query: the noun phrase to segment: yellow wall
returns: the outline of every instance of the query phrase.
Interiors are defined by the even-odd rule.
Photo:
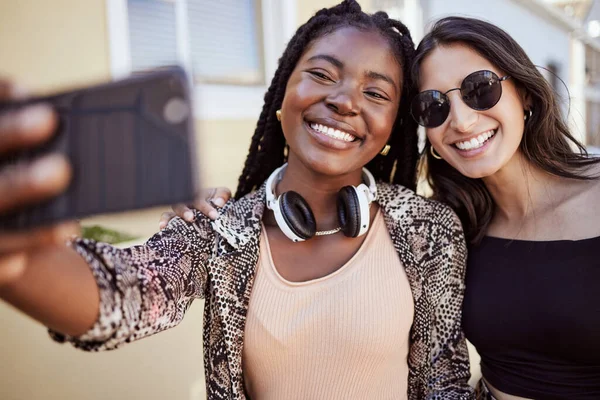
[[[91,81],[106,80],[110,77],[105,17],[105,0],[0,0],[0,75],[8,76],[17,79],[35,91],[48,91],[73,85],[87,84]]]
[[[42,327],[21,314],[15,312],[0,301],[0,400],[128,400],[133,399],[156,400],[191,400],[191,390],[198,388],[198,394],[193,400],[205,399],[203,377],[202,332],[202,312],[203,302],[197,301],[189,311],[184,322],[178,327],[111,352],[87,353],[73,349],[70,345],[59,345],[52,342]]]
[[[198,151],[202,184],[207,187],[220,186],[227,186],[234,192],[237,185],[239,175],[241,174],[253,133],[258,119],[258,114],[256,119],[244,120],[204,120],[198,121],[197,130],[199,134]]]

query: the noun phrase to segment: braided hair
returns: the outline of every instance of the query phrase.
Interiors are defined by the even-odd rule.
[[[394,56],[402,67],[403,77],[403,86],[398,114],[388,142],[392,148],[387,156],[376,156],[367,166],[377,180],[392,183],[397,183],[414,190],[416,186],[416,167],[418,158],[417,125],[409,113],[409,103],[416,93],[412,83],[410,71],[415,51],[410,33],[405,25],[398,21],[390,18],[385,12],[378,12],[372,15],[362,12],[360,5],[354,0],[345,0],[336,6],[319,11],[297,30],[289,42],[281,58],[270,86],[264,97],[264,105],[253,136],[243,171],[240,177],[235,197],[239,198],[259,187],[277,167],[281,166],[286,160],[285,149],[285,140],[281,125],[276,117],[276,110],[281,108],[288,80],[305,50],[313,41],[340,28],[349,27],[378,32],[388,40],[394,52]]]

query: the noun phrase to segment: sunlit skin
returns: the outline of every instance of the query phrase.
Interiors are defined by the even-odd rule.
[[[445,122],[439,127],[426,129],[427,136],[437,153],[451,165],[464,175],[471,178],[482,178],[492,176],[511,163],[516,162],[520,155],[518,148],[522,138],[524,129],[524,111],[527,107],[520,92],[511,78],[502,82],[502,95],[498,103],[489,110],[481,111],[474,110],[465,104],[460,97],[460,90],[447,93],[451,103],[450,114]],[[463,79],[471,73],[480,70],[489,70],[495,72],[500,78],[507,74],[495,66],[468,46],[459,43],[446,46],[439,46],[426,57],[421,67],[421,83],[419,91],[433,89],[444,92],[460,86]],[[468,140],[492,129],[497,133],[478,151],[461,151],[454,144],[458,141]]]

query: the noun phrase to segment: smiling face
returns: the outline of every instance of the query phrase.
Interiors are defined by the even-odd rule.
[[[510,162],[518,152],[524,129],[524,111],[526,107],[519,92],[510,78],[502,82],[502,95],[497,104],[488,110],[476,111],[464,103],[458,90],[452,91],[447,94],[450,101],[450,114],[443,124],[437,127],[426,129],[427,137],[437,153],[451,165],[464,175],[471,178],[483,178],[493,175]],[[421,81],[419,90],[438,90],[444,93],[460,86],[464,78],[475,71],[486,70],[493,71],[499,78],[507,75],[468,46],[461,43],[436,47],[423,61],[420,68]]]
[[[299,161],[306,167],[320,174],[333,176],[346,174],[358,171],[377,155],[387,142],[397,116],[402,84],[402,70],[387,39],[373,31],[363,31],[350,27],[341,28],[314,41],[307,49],[298,62],[288,81],[282,107],[282,128],[290,149],[289,164]]]

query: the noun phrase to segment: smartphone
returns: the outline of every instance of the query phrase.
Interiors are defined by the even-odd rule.
[[[24,207],[0,216],[0,230],[20,230],[100,214],[109,213],[191,201],[199,184],[196,168],[194,121],[189,82],[183,69],[179,67],[169,67],[134,75],[123,80],[16,103],[0,105],[0,110],[42,102],[51,104],[59,116],[57,131],[49,142],[35,149],[0,157],[0,165],[25,162],[45,153],[62,153],[69,159],[73,169],[73,177],[69,187],[62,195],[36,205]]]

